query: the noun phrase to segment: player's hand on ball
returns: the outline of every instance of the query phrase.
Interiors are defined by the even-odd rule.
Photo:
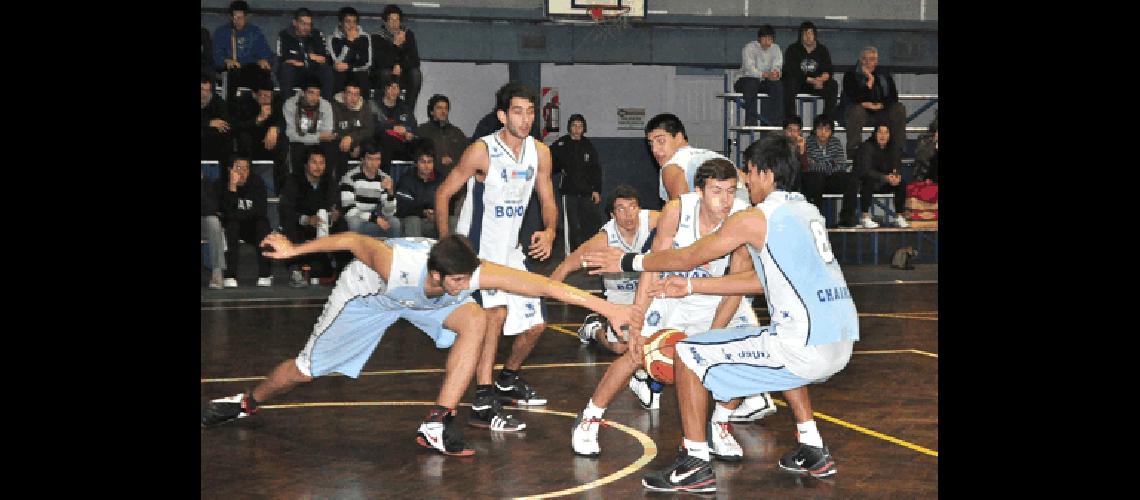
[[[619,249],[614,247],[608,247],[604,250],[598,251],[587,252],[583,260],[585,267],[590,268],[589,275],[595,275],[607,272],[621,272],[621,259],[626,253]]]
[[[688,295],[688,279],[686,278],[674,275],[670,275],[666,279],[662,281],[661,290],[665,297],[674,298],[684,297]]]
[[[284,235],[274,232],[266,236],[261,242],[260,247],[264,256],[276,259],[287,259],[296,255],[292,243]]]
[[[626,355],[636,367],[644,367],[644,346],[645,338],[639,333],[630,335],[627,347]]]

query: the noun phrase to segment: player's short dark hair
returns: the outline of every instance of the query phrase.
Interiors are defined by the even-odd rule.
[[[612,214],[614,210],[614,206],[617,199],[635,199],[640,207],[640,202],[639,193],[632,187],[626,184],[619,185],[610,192],[607,197],[605,209],[607,214]]]
[[[669,113],[662,113],[653,117],[647,124],[644,131],[647,134],[656,129],[662,129],[670,135],[675,136],[679,131],[683,136],[687,141],[688,137],[685,128],[681,121],[676,115]]]
[[[694,176],[694,183],[695,187],[703,189],[707,179],[720,180],[737,179],[736,167],[729,160],[722,158],[712,158],[702,163],[698,168]]]
[[[430,120],[431,113],[436,104],[441,101],[447,103],[450,109],[450,101],[446,95],[439,94],[432,95],[427,104],[427,114]]]
[[[237,11],[240,11],[248,14],[250,10],[250,6],[246,1],[242,0],[235,0],[229,4],[228,11],[229,14],[232,14]]]
[[[388,4],[382,11],[382,19],[386,21],[391,13],[397,13],[402,21],[404,19],[404,15],[401,9],[397,5],[393,4]]]
[[[742,168],[745,173],[750,171],[749,163],[760,170],[769,170],[773,172],[775,177],[775,184],[777,189],[787,189],[793,184],[799,166],[796,153],[795,144],[791,138],[782,134],[769,134],[761,140],[750,145],[744,152],[745,164]]]
[[[782,128],[786,129],[789,125],[794,124],[798,125],[802,130],[803,126],[802,119],[797,115],[789,115],[785,117]]]
[[[813,126],[813,130],[818,130],[823,127],[829,127],[833,132],[835,127],[834,120],[830,116],[825,113],[822,113],[816,117]]]
[[[480,266],[480,260],[468,238],[462,234],[452,233],[438,241],[430,250],[427,265],[428,270],[439,272],[441,279],[449,275],[473,273]]]
[[[312,17],[312,13],[309,9],[304,7],[300,7],[295,10],[293,16],[293,20],[298,20],[303,17]]]
[[[523,98],[533,104],[537,104],[537,99],[535,95],[528,86],[520,82],[516,82],[512,81],[505,84],[496,92],[496,109],[505,113],[509,112],[510,105],[512,98]]]
[[[346,17],[351,16],[356,17],[359,21],[359,15],[357,11],[352,7],[346,6],[339,9],[338,14],[338,22],[343,23]]]

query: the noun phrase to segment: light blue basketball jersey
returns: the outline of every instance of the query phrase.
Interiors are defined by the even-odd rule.
[[[821,345],[846,340],[859,340],[859,328],[857,312],[839,265],[831,249],[823,217],[814,205],[806,201],[802,193],[775,191],[755,207],[763,211],[767,219],[767,238],[763,249],[748,248],[761,281],[771,317],[773,333],[785,343],[795,342],[799,345]]]

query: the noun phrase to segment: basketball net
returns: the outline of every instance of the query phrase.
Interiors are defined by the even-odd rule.
[[[603,39],[611,37],[624,28],[628,27],[628,15],[631,8],[627,5],[599,4],[589,5],[587,9],[588,14],[595,24],[594,37]]]

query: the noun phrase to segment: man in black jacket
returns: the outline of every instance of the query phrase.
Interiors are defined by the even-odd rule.
[[[560,137],[550,148],[552,159],[552,173],[563,172],[559,188],[563,198],[571,248],[576,248],[595,234],[604,222],[600,211],[601,171],[596,150],[588,138],[583,135],[587,131],[586,121],[581,114],[573,114],[568,121],[569,134]]]
[[[224,100],[215,94],[212,80],[204,73],[201,78],[200,96],[201,100],[201,140],[200,144],[201,152],[201,160],[225,161],[233,151],[233,142],[227,108]]]
[[[402,25],[403,17],[402,11],[396,4],[389,4],[382,10],[383,26],[372,36],[372,47],[375,60],[372,69],[372,81],[378,84],[391,76],[400,79],[402,89],[407,90],[403,100],[407,102],[412,113],[423,81],[417,45],[413,31]],[[377,85],[377,95],[381,92]]]
[[[890,127],[891,146],[901,152],[905,139],[906,109],[898,100],[898,90],[890,73],[878,66],[878,52],[875,47],[869,46],[863,49],[859,60],[853,69],[845,73],[843,101],[848,105],[845,112],[848,156],[853,157],[862,140],[862,127],[869,123],[886,122]]]
[[[423,237],[438,238],[439,234],[434,221],[434,207],[436,191],[443,178],[436,175],[434,163],[435,153],[430,140],[419,141],[413,152],[413,158],[415,158],[415,169],[413,173],[402,175],[396,188],[397,208],[396,216],[401,220],[404,237]]]
[[[285,121],[282,111],[283,99],[274,96],[272,80],[266,76],[254,81],[252,92],[236,98],[231,114],[234,118],[233,127],[237,137],[237,151],[248,155],[255,161],[273,160],[272,186],[268,186],[268,191],[274,194],[279,193],[283,185],[287,171],[286,156],[288,142],[284,133]]]
[[[270,261],[256,247],[270,232],[267,210],[267,196],[265,184],[258,175],[250,175],[250,161],[248,157],[236,155],[230,160],[229,176],[220,176],[216,184],[218,207],[226,240],[224,284],[227,289],[237,287],[236,272],[239,266],[239,239],[254,246],[258,264],[258,277],[257,286],[268,287],[272,285]]]
[[[784,96],[785,100],[784,111],[787,116],[800,114],[795,106],[797,93],[806,93],[822,97],[824,101],[823,113],[834,117],[838,94],[838,85],[833,77],[833,70],[831,57],[827,47],[818,42],[816,28],[812,22],[806,21],[799,26],[798,38],[796,42],[788,46],[785,52],[783,70]]]
[[[279,218],[286,237],[296,245],[317,237],[326,236],[330,233],[330,228],[339,222],[340,216],[336,201],[338,192],[337,185],[331,176],[325,175],[326,167],[326,158],[320,148],[311,146],[306,150],[307,158],[303,172],[297,172],[288,178],[281,192],[279,208]],[[290,285],[294,287],[303,287],[308,284],[302,272],[302,265],[310,265],[312,270],[311,279],[315,283],[320,277],[328,277],[333,273],[329,254],[310,254],[290,261],[288,265],[291,273]]]
[[[900,228],[906,228],[910,225],[902,215],[905,211],[906,188],[901,178],[901,151],[890,146],[891,131],[887,123],[878,123],[871,137],[860,145],[855,160],[853,172],[859,187],[862,216],[862,227],[870,229],[876,228],[880,225],[872,219],[870,213],[873,201],[873,194],[889,192],[894,193],[894,205],[896,212],[895,225]]]
[[[342,7],[338,13],[338,28],[328,40],[328,51],[333,60],[331,64],[334,71],[334,89],[337,93],[342,90],[347,82],[351,79],[359,82],[365,101],[371,100],[370,91],[372,86],[368,79],[372,63],[372,49],[370,41],[370,35],[359,26],[359,15],[353,7]]]
[[[293,88],[302,84],[309,75],[319,79],[322,97],[331,102],[334,94],[334,77],[325,43],[319,29],[314,28],[311,13],[307,8],[299,8],[293,13],[292,28],[283,29],[279,34],[276,49],[278,64],[277,75],[281,93],[286,99],[294,94]]]

